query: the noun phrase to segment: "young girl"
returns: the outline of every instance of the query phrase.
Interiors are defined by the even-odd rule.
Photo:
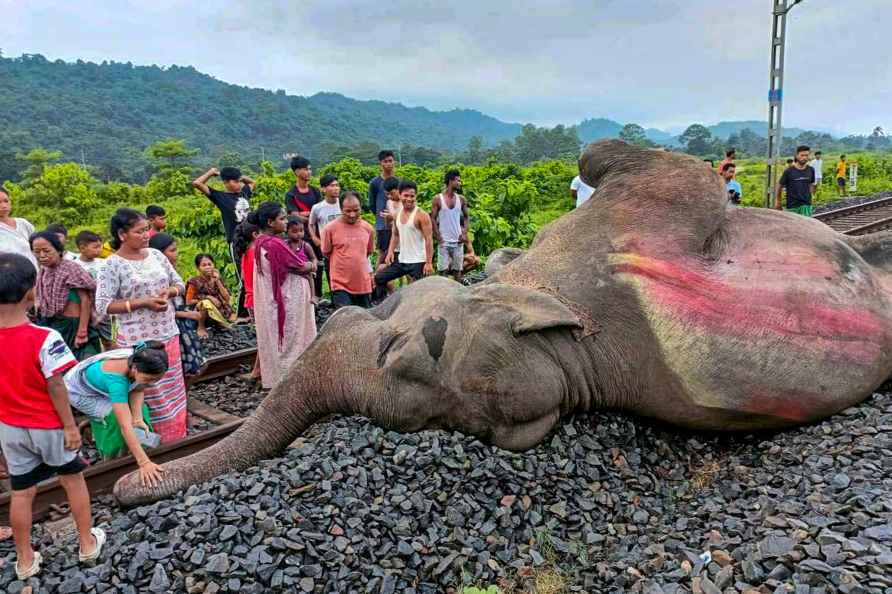
[[[152,437],[148,408],[144,402],[143,389],[158,382],[168,370],[168,359],[163,342],[155,341],[137,343],[134,347],[111,350],[88,358],[66,372],[64,378],[72,406],[90,417],[90,423],[95,445],[104,459],[119,456],[125,447],[138,462],[140,479],[145,486],[155,486],[161,479],[162,468],[151,461],[133,428],[141,429],[147,437]]]
[[[43,231],[30,236],[30,247],[40,267],[36,283],[39,324],[53,329],[59,332],[77,359],[82,360],[101,351],[98,331],[90,324],[96,284],[88,272],[74,261],[64,259],[64,247],[55,232]]]
[[[310,244],[304,240],[305,233],[304,224],[296,217],[289,217],[287,222],[286,233],[288,246],[297,254],[299,259],[312,263],[314,272],[310,273],[310,280],[312,284],[317,265],[317,261],[315,253]],[[312,301],[314,305],[318,303],[318,297],[314,295]]]
[[[199,320],[197,333],[200,338],[208,338],[205,324],[208,319],[227,329],[231,328],[231,323],[235,321],[235,316],[231,304],[231,295],[221,278],[219,272],[216,268],[213,256],[206,253],[200,253],[195,258],[195,265],[200,274],[187,282],[186,305],[195,307],[202,316]]]
[[[260,227],[245,220],[236,227],[234,241],[235,256],[241,259],[241,265],[245,294],[244,304],[253,323],[254,319],[254,294],[253,287],[254,259],[255,255],[254,243],[260,233]],[[256,381],[260,379],[259,354],[255,359],[253,370],[242,379]]]
[[[190,376],[199,374],[207,361],[197,334],[198,324],[202,317],[200,312],[187,309],[184,297],[176,296],[171,300],[176,310],[175,317],[176,324],[179,329],[180,348],[184,376]],[[167,233],[158,233],[149,241],[149,246],[159,251],[165,256],[172,266],[176,265],[178,254],[178,249],[175,239]]]
[[[315,269],[315,263],[308,260],[307,249],[296,253],[278,236],[286,231],[287,220],[283,209],[280,204],[273,202],[263,202],[249,217],[250,222],[261,227],[261,234],[255,243],[254,296],[254,311],[263,387],[271,388],[283,378],[288,369],[315,337],[316,329],[311,298],[313,290],[308,278]]]

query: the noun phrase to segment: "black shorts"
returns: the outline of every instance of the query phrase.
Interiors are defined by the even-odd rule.
[[[383,230],[376,230],[377,237],[376,242],[377,249],[386,255],[390,244],[392,233],[392,229],[385,229]]]
[[[71,461],[61,466],[52,466],[42,463],[29,472],[19,475],[9,475],[11,489],[14,491],[26,490],[40,483],[57,475],[70,475],[77,474],[83,471],[88,465],[79,455]]]
[[[332,299],[331,298],[332,303],[336,309],[347,306],[358,306],[366,309],[371,307],[371,299],[370,294],[352,294],[344,290],[336,290],[331,293]]]
[[[837,185],[840,187],[844,187],[846,184],[846,179],[844,178],[838,177],[837,180]]]
[[[375,275],[375,284],[380,287],[384,286],[389,282],[407,275],[416,280],[423,278],[424,262],[407,264],[395,262]]]

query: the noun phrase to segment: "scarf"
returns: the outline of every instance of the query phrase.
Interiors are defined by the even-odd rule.
[[[286,242],[279,237],[263,234],[256,239],[254,244],[255,252],[256,274],[263,275],[263,270],[261,257],[264,252],[270,268],[273,296],[277,306],[277,324],[279,344],[282,343],[285,318],[285,303],[282,293],[282,287],[289,274],[294,270],[303,266],[308,261],[304,253],[298,254],[289,248]]]
[[[69,290],[74,289],[84,289],[90,291],[95,291],[96,283],[85,269],[74,261],[62,259],[56,267],[41,267],[37,276],[36,284],[39,314],[44,317],[49,318],[62,313],[68,300]]]

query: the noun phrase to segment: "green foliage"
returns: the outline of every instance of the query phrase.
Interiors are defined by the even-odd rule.
[[[48,151],[39,147],[31,150],[26,153],[17,153],[15,159],[28,164],[21,173],[21,177],[25,186],[43,175],[46,166],[61,159],[63,155],[61,151]]]
[[[177,268],[185,279],[195,275],[192,259],[200,250],[213,254],[230,287],[234,282],[234,268],[229,259],[219,212],[205,197],[191,188],[189,177],[174,167],[159,171],[143,185],[101,181],[78,163],[46,164],[45,159],[35,159],[44,162],[42,174],[20,183],[8,183],[7,188],[13,201],[13,215],[27,217],[39,228],[51,222],[62,222],[68,225],[71,235],[88,228],[107,237],[109,220],[116,208],[126,206],[141,210],[151,203],[163,206],[168,214],[168,232],[179,240],[180,258]],[[538,229],[574,207],[568,184],[577,172],[576,164],[563,160],[548,160],[525,166],[510,162],[498,162],[491,155],[484,165],[443,164],[433,168],[408,163],[396,169],[397,177],[414,180],[418,186],[418,204],[429,212],[433,197],[442,190],[445,172],[454,168],[460,170],[471,214],[471,234],[476,252],[483,257],[502,246],[528,247]],[[892,189],[892,155],[880,153],[849,153],[849,160],[859,163],[859,194],[865,194]],[[270,161],[263,161],[256,170],[244,169],[257,183],[252,201],[255,207],[262,201],[283,202],[284,195],[295,183],[293,173],[289,169],[277,170]],[[378,174],[377,166],[364,164],[356,158],[347,158],[320,168],[318,175],[331,173],[337,176],[343,189],[358,191],[365,207],[368,183]],[[759,206],[764,202],[765,164],[758,160],[738,161],[738,179],[744,188],[744,205]],[[835,199],[833,169],[838,155],[825,154],[824,186],[816,203]],[[317,177],[310,182],[319,185]]]
[[[707,155],[713,152],[714,148],[713,138],[711,133],[706,127],[701,124],[692,124],[683,132],[679,139],[685,148],[685,151],[691,154],[700,156]]]
[[[328,92],[306,97],[227,84],[189,67],[135,66],[131,63],[52,62],[40,55],[25,55],[18,58],[0,58],[0,171],[0,180],[13,178],[19,171],[11,156],[42,145],[59,148],[68,160],[81,160],[82,149],[86,162],[96,167],[98,178],[145,183],[143,148],[166,138],[181,138],[201,152],[195,156],[198,167],[219,166],[237,153],[240,166],[254,165],[267,157],[277,163],[284,153],[301,152],[319,164],[341,158],[329,152],[338,146],[354,147],[366,141],[394,147],[404,144],[419,147],[436,147],[439,151],[464,149],[472,135],[481,135],[489,146],[520,133],[520,125],[506,123],[472,110],[437,112],[378,101],[359,101]],[[418,153],[429,163],[431,148]]]
[[[11,183],[7,185],[10,195],[20,212],[27,212],[37,226],[53,222],[76,221],[89,217],[101,204],[98,192],[98,182],[80,165],[72,162],[45,166],[41,175],[37,178],[28,180],[27,184],[19,185]]]
[[[619,139],[634,145],[646,147],[650,147],[654,145],[646,136],[644,128],[637,124],[629,123],[624,126],[618,135]]]

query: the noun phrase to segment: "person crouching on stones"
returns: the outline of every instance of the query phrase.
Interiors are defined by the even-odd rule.
[[[205,366],[207,359],[197,333],[198,324],[202,319],[203,313],[187,308],[184,296],[177,295],[170,300],[175,309],[175,321],[179,331],[179,338],[183,373],[186,378],[199,374]],[[160,251],[175,269],[178,257],[178,247],[175,239],[167,233],[158,233],[150,239],[149,247]]]
[[[78,455],[82,440],[72,413],[62,374],[76,364],[76,360],[57,331],[31,324],[26,315],[34,300],[34,287],[37,273],[31,261],[18,254],[0,253],[0,348],[4,354],[0,359],[0,445],[7,459],[12,492],[9,513],[13,529],[17,559],[14,572],[21,582],[40,573],[42,556],[31,547],[32,507],[38,483],[57,474],[65,491],[78,532],[81,563],[98,559],[106,537],[103,531],[92,526],[90,496],[82,473],[87,464]]]
[[[36,284],[38,324],[58,331],[77,359],[82,360],[101,351],[99,333],[90,323],[96,283],[88,272],[75,261],[64,259],[64,247],[56,232],[44,231],[31,235],[30,242],[32,251],[40,267]]]
[[[205,326],[208,321],[214,322],[225,329],[229,329],[235,320],[235,314],[232,309],[231,302],[231,295],[222,280],[219,272],[216,268],[214,257],[206,253],[200,253],[195,258],[195,265],[200,274],[190,279],[187,284],[186,297],[186,305],[195,308],[201,315],[198,321],[198,336],[206,339],[208,335]]]
[[[155,447],[161,438],[152,432],[148,406],[144,402],[144,387],[156,384],[168,370],[168,361],[164,345],[161,341],[138,342],[134,347],[106,351],[81,362],[65,373],[64,378],[72,406],[89,417],[93,437],[96,447],[104,459],[120,456],[125,447],[138,463],[140,479],[145,486],[154,486],[160,482],[163,468],[150,460],[143,447],[143,441]],[[138,436],[135,429],[142,430]]]

